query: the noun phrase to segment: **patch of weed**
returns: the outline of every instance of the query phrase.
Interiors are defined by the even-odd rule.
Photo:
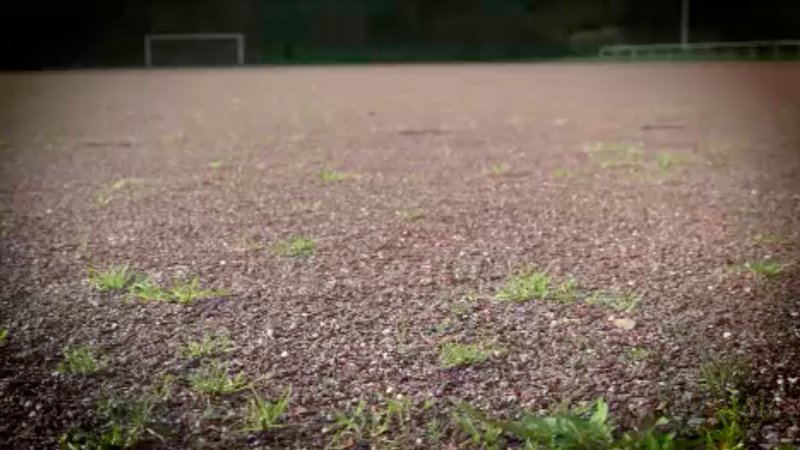
[[[769,278],[777,277],[783,273],[784,269],[784,265],[782,264],[770,261],[752,261],[747,263],[743,266],[751,272],[755,274]]]
[[[329,430],[334,433],[326,449],[343,449],[366,445],[371,448],[413,448],[412,432],[410,416],[411,408],[410,400],[404,398],[390,399],[385,400],[384,404],[379,404],[368,408],[366,400],[361,399],[355,408],[349,412],[338,412],[334,414],[334,422]]]
[[[267,246],[262,242],[245,238],[242,238],[237,241],[235,245],[235,250],[242,252],[247,252],[264,250]]]
[[[204,334],[200,341],[189,341],[183,351],[186,356],[193,357],[210,356],[219,355],[231,352],[234,348],[234,344],[228,335],[223,333],[216,333],[212,334]]]
[[[660,169],[665,170],[670,168],[676,164],[675,158],[672,154],[668,153],[659,153],[657,156],[657,162]]]
[[[318,177],[323,181],[330,182],[338,182],[350,179],[355,178],[355,174],[352,173],[334,170],[327,167],[323,167],[318,173]]]
[[[402,219],[405,220],[411,221],[423,219],[425,216],[425,210],[421,208],[409,208],[411,209],[400,210],[396,211],[396,215]]]
[[[125,289],[133,277],[135,275],[128,265],[123,265],[119,266],[113,265],[104,270],[99,270],[92,268],[88,268],[89,276],[87,280],[95,289],[101,291],[116,291]]]
[[[439,355],[440,366],[445,369],[467,366],[483,362],[490,358],[491,352],[476,344],[462,344],[448,341],[444,341],[440,346]]]
[[[510,166],[509,164],[504,162],[505,163],[500,163],[494,164],[491,168],[491,170],[492,174],[497,175],[502,175],[508,173],[510,170]]]
[[[601,166],[605,168],[630,167],[637,167],[642,165],[643,150],[641,146],[636,144],[600,142],[586,147],[586,150],[590,155],[599,157],[601,161]]]
[[[744,380],[748,377],[751,372],[751,365],[749,359],[741,355],[730,355],[726,356],[714,356],[710,357],[700,365],[699,372],[700,387],[711,395],[716,398],[727,398],[729,394],[736,393]]]
[[[165,402],[171,399],[174,388],[175,377],[170,374],[165,374],[156,384],[151,387],[151,394],[154,399],[161,402]]]
[[[161,288],[157,283],[148,277],[135,280],[132,284],[129,290],[130,297],[145,301],[167,301],[169,297],[169,293]]]
[[[169,293],[169,301],[182,304],[190,303],[196,300],[207,298],[228,296],[229,292],[222,290],[211,290],[199,288],[199,280],[197,277],[193,277],[188,283],[176,281]]]
[[[571,278],[566,281],[558,285],[555,290],[551,294],[551,299],[560,303],[572,303],[578,298],[578,288],[577,279]]]
[[[275,249],[278,254],[289,257],[308,257],[314,254],[316,250],[316,243],[312,238],[302,237],[295,237],[286,242],[276,245]]]
[[[651,359],[655,356],[655,352],[650,350],[638,347],[633,347],[629,349],[628,354],[629,359],[636,361],[642,361]]]
[[[757,234],[753,239],[754,242],[762,244],[781,244],[786,242],[782,236],[775,234]]]
[[[750,216],[758,214],[760,212],[756,209],[747,207],[740,207],[735,210],[735,213],[742,216]]]
[[[284,393],[283,396],[273,403],[262,399],[253,389],[252,396],[248,403],[246,417],[246,421],[247,427],[242,431],[266,431],[285,426],[281,423],[281,419],[287,408],[291,398],[292,392],[289,387]]]
[[[559,168],[552,171],[551,174],[552,178],[557,179],[571,178],[577,175],[579,171],[568,169]]]
[[[505,287],[498,292],[495,296],[496,299],[520,303],[528,301],[532,299],[546,299],[550,292],[550,277],[546,271],[537,271],[526,269],[521,272],[508,278]]]
[[[610,308],[622,312],[632,312],[637,308],[640,302],[640,297],[637,293],[629,291],[598,291],[589,296],[586,301],[590,304],[595,304]]]
[[[209,167],[215,169],[219,168],[223,166],[223,161],[221,160],[211,160],[213,161],[209,162]]]
[[[64,360],[58,364],[57,369],[59,372],[63,372],[75,374],[80,374],[93,373],[98,371],[104,366],[104,362],[98,359],[97,351],[94,347],[87,345],[66,346],[62,350]]]
[[[665,419],[658,420],[648,427],[634,433],[616,434],[617,428],[609,414],[608,404],[601,399],[584,411],[566,410],[542,416],[527,413],[517,420],[499,420],[490,418],[485,414],[466,404],[461,405],[462,413],[459,417],[461,426],[476,444],[488,449],[506,448],[506,442],[500,438],[504,435],[510,437],[515,441],[524,443],[523,449],[529,450],[544,448],[566,450],[607,449],[635,449],[664,450],[676,448],[675,433],[660,432],[658,428],[668,424]]]
[[[5,330],[0,330],[0,347],[4,346],[5,345],[5,341],[8,335],[8,330],[3,329]]]
[[[160,286],[148,276],[147,278],[137,279],[131,286],[129,292],[130,298],[137,298],[143,301],[161,301],[172,303],[186,304],[200,299],[216,297],[223,297],[230,294],[224,290],[212,290],[200,288],[198,278],[194,277],[188,282],[174,281],[172,288],[166,290]]]
[[[191,388],[197,392],[212,395],[218,395],[235,393],[244,390],[250,386],[243,373],[239,373],[234,376],[231,376],[228,363],[217,360],[207,360],[202,362],[199,368],[193,373],[188,378]]]

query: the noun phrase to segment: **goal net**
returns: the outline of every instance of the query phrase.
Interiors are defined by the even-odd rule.
[[[145,36],[145,63],[148,68],[155,67],[215,66],[243,65],[245,57],[245,37],[241,34],[154,34]]]

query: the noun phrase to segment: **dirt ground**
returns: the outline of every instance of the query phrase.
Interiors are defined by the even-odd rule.
[[[168,71],[110,71],[0,75],[0,328],[9,332],[0,354],[0,448],[52,449],[59,434],[96,425],[95,403],[102,398],[131,398],[169,373],[176,380],[172,397],[157,410],[154,427],[163,438],[149,441],[149,448],[324,448],[332,413],[383,395],[438,400],[431,414],[446,414],[446,402],[453,397],[504,415],[604,397],[623,425],[664,413],[683,424],[705,417],[697,367],[711,356],[741,354],[753,361],[749,386],[774,410],[757,442],[800,437],[799,347],[800,343],[800,191],[800,66],[788,64],[554,65],[447,65]],[[262,434],[236,432],[250,392],[208,397],[193,391],[187,378],[201,362],[180,352],[187,342],[213,332],[227,332],[236,348],[221,358],[252,381],[261,396],[274,398],[291,385],[293,392],[285,427]],[[202,286],[231,292],[187,304],[129,301],[125,292],[98,292],[87,281],[89,267],[102,268],[121,263],[161,281],[197,276]],[[496,300],[509,275],[527,266],[547,269],[554,282],[574,277],[579,289],[573,302]],[[105,366],[94,374],[59,373],[65,345],[91,344],[104,356]],[[491,350],[488,361],[444,370],[439,359],[443,341],[478,345]],[[627,293],[640,299],[637,308],[622,312],[587,300],[598,291]],[[276,251],[278,244],[299,235],[316,241],[314,255],[292,257]],[[765,259],[785,265],[782,274],[767,278],[742,267]],[[339,182],[319,176],[324,167],[348,174]]]

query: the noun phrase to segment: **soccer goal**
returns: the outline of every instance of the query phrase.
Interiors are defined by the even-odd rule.
[[[227,33],[193,33],[189,34],[153,34],[145,36],[145,65],[149,68],[156,66],[227,65],[243,65],[245,61],[245,38],[243,34]]]

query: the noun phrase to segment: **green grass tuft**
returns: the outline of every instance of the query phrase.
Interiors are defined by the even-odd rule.
[[[638,347],[631,347],[628,352],[628,356],[631,360],[638,361],[642,361],[651,359],[655,357],[656,353],[650,350]]]
[[[302,237],[295,237],[286,242],[275,245],[275,251],[280,255],[290,257],[308,257],[313,255],[316,250],[316,243],[312,238]]]
[[[622,312],[631,312],[637,309],[641,300],[639,295],[634,292],[628,291],[598,291],[589,296],[586,301],[590,304],[595,304],[603,306]]]
[[[266,431],[283,427],[281,423],[281,419],[287,408],[291,398],[292,392],[291,388],[287,388],[281,398],[274,402],[264,401],[253,389],[251,398],[248,403],[246,415],[246,427],[241,431]]]
[[[578,296],[578,284],[576,279],[571,278],[557,286],[555,290],[551,292],[551,299],[560,303],[574,303]]]
[[[7,337],[8,333],[8,330],[0,330],[0,346],[1,348],[4,344],[5,346],[5,341]]]
[[[355,174],[352,173],[334,170],[327,167],[323,167],[318,173],[318,177],[323,181],[330,182],[338,182],[350,179],[355,178]]]
[[[784,270],[784,265],[770,261],[753,261],[751,262],[747,262],[744,267],[755,274],[770,278],[776,277],[782,274]]]
[[[138,279],[132,283],[129,292],[130,297],[139,299],[146,302],[149,301],[168,301],[169,293],[163,289],[154,281],[148,277],[146,278]]]
[[[75,346],[69,346],[62,349],[64,360],[57,365],[57,370],[62,373],[83,374],[98,372],[104,365],[103,361],[98,360],[97,352],[94,347],[87,345],[79,345]]]
[[[412,208],[408,209],[400,210],[396,211],[397,216],[404,220],[411,221],[423,219],[425,216],[425,210],[421,208]]]
[[[506,281],[506,286],[495,295],[495,299],[520,303],[528,301],[532,299],[546,299],[550,292],[550,277],[546,271],[539,271],[525,270],[518,274],[510,277]]]
[[[217,360],[205,360],[193,374],[189,375],[188,380],[192,389],[197,392],[204,394],[215,395],[229,394],[238,392],[248,388],[251,385],[247,381],[243,373],[239,373],[232,377],[229,372],[229,363]]]
[[[552,178],[557,179],[571,178],[577,175],[578,171],[570,169],[565,169],[559,168],[552,171],[551,174]]]
[[[699,370],[699,375],[700,385],[703,390],[716,398],[726,399],[731,394],[736,392],[741,384],[751,374],[751,365],[749,359],[741,355],[730,355],[722,357],[714,357],[710,358],[701,364]]]
[[[441,344],[439,354],[440,366],[446,369],[450,368],[467,366],[483,362],[490,358],[491,352],[475,344],[463,344],[446,341]]]
[[[143,301],[161,301],[171,303],[187,304],[199,299],[228,296],[229,292],[222,290],[212,290],[200,288],[198,278],[194,277],[188,282],[174,281],[172,289],[165,289],[158,285],[155,281],[148,277],[148,278],[137,279],[131,286],[129,292],[130,298],[137,298]]]
[[[788,242],[782,236],[775,234],[757,234],[752,240],[757,243],[768,244],[782,244]]]
[[[100,291],[117,291],[125,289],[134,276],[133,272],[127,265],[117,266],[113,265],[102,271],[94,268],[88,268],[89,273],[88,282],[96,289]]]
[[[492,174],[497,175],[501,175],[505,174],[509,172],[511,167],[508,163],[502,162],[504,163],[500,163],[494,164],[491,168],[491,170]]]
[[[234,349],[234,344],[228,335],[223,333],[216,334],[204,334],[200,341],[189,341],[183,351],[184,354],[190,357],[215,356],[232,352]]]
[[[199,285],[199,280],[197,277],[193,277],[188,283],[176,281],[169,293],[169,301],[182,304],[187,304],[200,299],[218,297],[223,297],[229,295],[228,291],[220,290],[201,289]]]

